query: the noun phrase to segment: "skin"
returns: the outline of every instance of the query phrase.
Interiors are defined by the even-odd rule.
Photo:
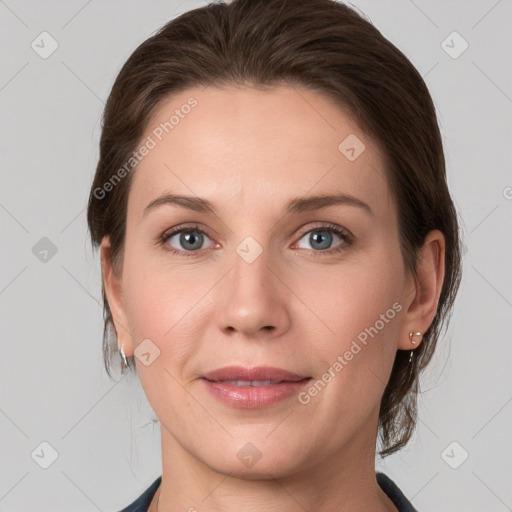
[[[425,332],[434,318],[444,275],[444,237],[438,230],[430,232],[420,253],[416,277],[406,270],[400,250],[396,208],[387,183],[381,150],[347,114],[319,93],[303,88],[281,86],[265,93],[251,88],[193,88],[167,99],[154,113],[144,138],[193,95],[199,104],[137,165],[128,200],[126,241],[122,271],[112,268],[108,237],[101,245],[103,280],[120,342],[129,357],[143,340],[148,338],[160,349],[160,355],[147,367],[136,357],[137,371],[148,400],[161,423],[162,455],[162,483],[149,509],[163,511],[207,510],[212,511],[397,511],[375,480],[375,449],[379,406],[397,350],[412,350],[409,331]],[[308,404],[300,404],[295,395],[264,409],[236,409],[219,402],[205,388],[199,377],[208,371],[228,365],[277,366],[318,380],[365,328],[371,327],[397,301],[403,308]],[[345,204],[288,215],[284,208],[289,199],[337,192],[348,194],[368,204],[373,213]],[[206,198],[214,204],[217,213],[202,213],[167,204],[143,214],[144,208],[155,198],[168,191]],[[158,237],[170,228],[195,223],[207,233],[191,258],[171,254],[169,246],[190,255],[189,245],[180,244],[179,233],[159,246]],[[309,235],[324,231],[327,222],[349,230],[355,240],[350,245],[334,233],[326,250],[318,247]],[[367,147],[355,161],[349,161],[337,148],[349,134],[355,134]],[[264,251],[250,264],[235,251],[247,236],[252,236]],[[249,441],[263,454],[254,467],[244,467],[236,453]],[[340,252],[325,252],[341,246]]]

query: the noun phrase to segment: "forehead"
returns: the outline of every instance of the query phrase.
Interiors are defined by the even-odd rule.
[[[285,202],[291,197],[323,192],[341,192],[353,195],[383,210],[391,206],[382,155],[377,145],[360,128],[350,115],[322,94],[303,87],[280,86],[265,92],[248,87],[239,88],[232,86],[227,88],[198,87],[185,90],[162,101],[150,119],[142,139],[150,149],[137,165],[129,197],[129,211],[140,217],[147,203],[162,192],[169,191],[206,198],[217,204],[225,200],[234,201],[248,208],[260,205],[262,201]]]

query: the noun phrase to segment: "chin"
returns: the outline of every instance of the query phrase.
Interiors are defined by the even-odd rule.
[[[268,480],[288,476],[301,470],[302,463],[297,459],[297,449],[292,447],[288,450],[283,448],[279,451],[276,445],[271,446],[267,443],[266,447],[257,448],[264,443],[259,444],[248,442],[242,444],[238,443],[232,448],[221,450],[222,453],[214,453],[212,458],[203,458],[203,462],[213,470],[219,473],[244,480]],[[226,453],[232,453],[232,456],[226,457]],[[200,454],[204,456],[205,451],[203,449]]]
[[[243,464],[216,464],[212,469],[219,473],[224,474],[237,479],[248,481],[255,480],[253,481],[270,480],[285,477],[297,472],[298,468],[289,464],[277,463],[270,461],[264,462],[262,458],[254,467],[243,467]]]

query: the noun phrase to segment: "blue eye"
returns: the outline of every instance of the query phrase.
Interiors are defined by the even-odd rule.
[[[327,255],[341,251],[345,249],[352,244],[353,238],[350,232],[343,228],[336,225],[329,225],[327,226],[319,226],[306,232],[299,240],[306,240],[310,247],[298,247],[301,249],[306,249],[310,251],[313,256]],[[160,236],[160,243],[165,246],[165,249],[178,256],[185,257],[193,257],[198,255],[201,251],[206,249],[205,244],[206,240],[211,240],[210,247],[214,245],[210,238],[205,231],[198,227],[190,226],[182,226],[166,232]],[[332,249],[331,245],[339,238],[339,242]]]
[[[178,247],[171,245],[171,251],[181,252],[186,251],[186,252],[202,250],[205,237],[209,238],[204,231],[196,228],[183,228],[163,235],[162,242],[172,244],[172,240],[176,239],[174,243],[178,243]]]
[[[305,249],[311,249],[317,252],[329,252],[327,253],[335,252],[342,249],[346,246],[350,244],[351,240],[347,231],[335,226],[329,227],[321,227],[308,231],[300,240],[306,239],[310,246]],[[337,237],[342,241],[333,248],[330,247]]]

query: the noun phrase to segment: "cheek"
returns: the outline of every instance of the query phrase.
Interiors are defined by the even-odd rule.
[[[183,393],[182,382],[188,377],[182,374],[184,368],[197,349],[197,345],[190,340],[200,339],[200,331],[202,324],[198,319],[201,315],[201,308],[198,301],[206,291],[190,285],[193,275],[183,270],[171,271],[154,268],[149,261],[133,258],[129,263],[127,259],[125,289],[125,308],[130,321],[130,325],[135,351],[142,341],[148,339],[158,348],[159,353],[150,365],[146,366],[136,358],[137,372],[149,402],[159,418],[172,418],[191,408],[191,398],[187,393]]]
[[[126,271],[124,285],[125,306],[129,321],[135,349],[145,339],[149,339],[159,348],[161,357],[159,363],[165,363],[166,367],[173,367],[175,372],[179,371],[183,364],[197,348],[197,344],[190,340],[201,340],[201,333],[208,313],[205,309],[205,296],[214,283],[211,276],[201,277],[193,266],[168,268],[164,265],[159,267],[146,256],[139,258],[134,251],[130,260],[126,260]]]
[[[156,342],[173,326],[173,316],[180,304],[180,291],[174,283],[169,283],[162,272],[155,268],[146,254],[135,246],[128,243],[125,257],[123,287],[123,296],[126,313],[130,321],[130,326],[136,347],[143,339],[148,338]]]
[[[135,342],[136,346],[144,338],[151,338],[162,349],[165,345],[165,340],[170,340],[180,329],[182,325],[187,324],[187,316],[193,309],[198,300],[197,295],[189,286],[181,286],[176,282],[165,282],[161,279],[154,280],[150,278],[133,280],[126,290],[126,307],[133,333],[136,338]]]
[[[308,305],[323,322],[313,319],[323,334],[314,339],[316,356],[323,367],[330,368],[342,355],[343,361],[343,377],[335,379],[340,385],[358,388],[359,392],[376,380],[372,371],[386,381],[386,374],[390,371],[396,350],[403,308],[400,302],[402,281],[401,266],[396,264],[396,254],[392,251],[377,251],[364,261],[353,265],[329,269],[328,279],[323,278],[324,287],[311,287],[311,281],[303,282],[304,287],[299,293],[311,300]]]
[[[159,339],[167,331],[172,327],[172,313],[175,309],[176,300],[178,295],[176,291],[165,285],[161,282],[156,282],[146,274],[145,275],[139,268],[139,272],[133,272],[125,283],[125,305],[127,314],[130,320],[131,329],[135,339],[134,341],[136,346],[140,342],[142,338]]]
[[[322,317],[335,335],[344,338],[356,336],[360,331],[372,325],[400,299],[400,274],[390,265],[380,265],[375,262],[374,264],[362,266],[348,270],[341,268],[330,273],[325,286],[313,292],[314,302],[319,305],[319,314],[323,313]],[[391,316],[396,316],[391,312]]]

